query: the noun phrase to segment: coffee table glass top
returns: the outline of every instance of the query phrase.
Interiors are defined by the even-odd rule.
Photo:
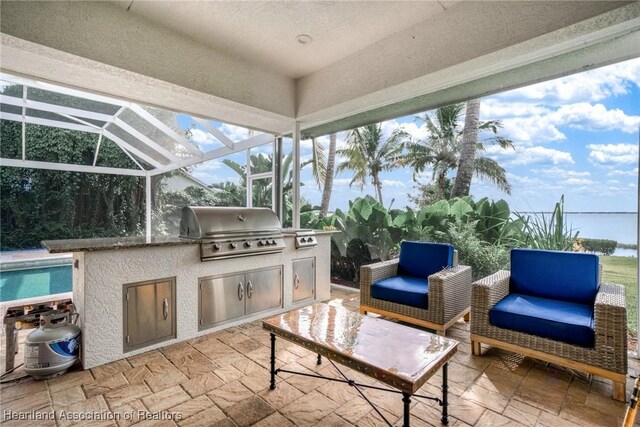
[[[310,306],[295,310],[263,320],[264,328],[293,341],[303,340],[310,350],[315,351],[314,346],[326,349],[331,353],[346,357],[360,364],[388,373],[401,380],[402,383],[416,385],[425,381],[455,353],[458,342],[453,340],[411,327],[385,320],[367,316],[346,309],[340,306],[322,303],[317,303]]]

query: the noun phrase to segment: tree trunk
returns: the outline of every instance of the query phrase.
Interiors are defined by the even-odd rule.
[[[319,217],[322,218],[327,215],[331,196],[334,176],[336,148],[336,140],[337,134],[332,132],[329,137],[330,140],[325,179],[321,203],[321,207]]]
[[[381,189],[382,185],[380,180],[379,179],[377,174],[376,174],[372,176],[372,182],[375,188],[376,188],[377,198],[380,204],[383,204],[382,191]]]
[[[480,99],[475,99],[467,101],[466,108],[465,123],[464,127],[459,159],[456,176],[453,187],[451,197],[460,197],[469,195],[474,169],[474,164],[478,139],[478,129],[480,106]]]

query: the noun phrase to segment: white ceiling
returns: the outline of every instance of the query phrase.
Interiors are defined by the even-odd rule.
[[[1,0],[0,31],[0,70],[69,87],[278,134],[290,133],[296,121],[310,135],[320,135],[416,112],[640,56],[640,2],[620,1],[391,1],[344,2],[302,1],[287,2],[201,1],[13,1]],[[314,42],[303,47],[294,40],[300,32],[313,36]]]
[[[293,78],[298,78],[328,66],[380,40],[445,11],[454,2],[420,1],[226,1],[213,2],[203,1],[163,2],[134,0],[114,2],[132,13],[228,54]],[[300,44],[295,38],[302,33],[312,37],[312,43]]]

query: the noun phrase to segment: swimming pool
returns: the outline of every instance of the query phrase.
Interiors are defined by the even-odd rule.
[[[0,271],[0,302],[8,301],[60,293],[69,292],[72,290],[72,265],[63,265],[61,266],[51,266],[25,269]]]

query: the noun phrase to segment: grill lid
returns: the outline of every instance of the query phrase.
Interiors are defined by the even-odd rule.
[[[281,233],[279,218],[271,209],[265,208],[221,207],[203,207],[187,206],[182,209],[182,216],[179,236],[194,239],[201,239],[225,236],[233,236]]]

